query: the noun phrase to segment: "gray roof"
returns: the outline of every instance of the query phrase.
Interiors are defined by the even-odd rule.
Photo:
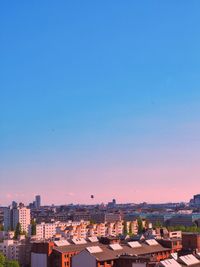
[[[115,259],[119,257],[121,255],[136,255],[138,256],[151,254],[159,252],[170,251],[170,249],[169,248],[165,248],[161,245],[160,244],[151,246],[144,243],[141,244],[141,247],[136,248],[132,248],[127,244],[121,244],[119,245],[123,248],[119,250],[112,250],[109,246],[109,245],[102,244],[98,242],[93,242],[95,243],[91,243],[76,245],[72,245],[57,247],[53,248],[55,249],[53,250],[61,253],[74,252],[80,252],[86,249],[87,247],[98,246],[102,249],[102,252],[97,253],[93,253],[90,255],[93,255],[98,261],[102,261]]]

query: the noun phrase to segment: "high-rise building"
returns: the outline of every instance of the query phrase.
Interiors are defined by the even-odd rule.
[[[10,207],[4,209],[4,226],[5,230],[14,230],[16,227],[18,223],[20,223],[22,232],[23,231],[28,232],[28,228],[30,224],[31,219],[30,216],[30,209],[29,209],[24,206],[20,205],[20,206],[12,208]]]
[[[199,205],[200,207],[200,194],[196,194],[198,195],[194,195],[194,203],[195,205]]]
[[[12,216],[12,211],[11,207],[5,207],[3,211],[4,219],[3,218],[4,226],[4,230],[7,231],[12,230],[12,220],[11,222]]]
[[[31,219],[30,216],[30,209],[25,207],[19,207],[15,209],[13,209],[13,228],[14,230],[19,222],[21,226],[21,230],[27,232],[28,232],[28,228],[30,224]]]
[[[40,208],[41,204],[41,197],[42,196],[39,195],[35,196],[35,206],[36,208]]]

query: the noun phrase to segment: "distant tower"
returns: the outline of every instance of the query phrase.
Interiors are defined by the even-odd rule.
[[[40,208],[41,206],[41,196],[39,195],[38,194],[35,198],[35,206],[36,208]]]
[[[17,202],[13,201],[12,202],[12,208],[17,208],[18,205]]]

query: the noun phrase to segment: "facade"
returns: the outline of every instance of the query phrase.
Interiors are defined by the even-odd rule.
[[[36,196],[35,197],[35,208],[39,209],[41,206],[41,197],[42,196],[38,195]]]
[[[10,240],[3,240],[0,244],[0,253],[1,253],[7,258],[10,260],[17,260],[20,264],[20,266],[27,267],[25,266],[30,266],[30,259],[31,245],[33,245],[29,242],[24,241],[26,240],[19,241],[8,239]]]
[[[74,239],[72,243],[58,242],[38,242],[34,243],[32,248],[31,255],[31,267],[89,267],[117,267],[122,265],[117,265],[119,258],[125,255],[128,256],[138,255],[138,257],[147,257],[148,262],[150,257],[152,259],[156,262],[169,258],[171,251],[169,248],[165,248],[154,240],[151,240],[147,242],[141,242],[143,243],[135,242],[119,243],[119,240],[114,242],[102,243],[99,242],[95,239],[91,239],[90,241]]]
[[[178,214],[174,216],[168,220],[170,226],[193,226],[193,218],[192,214]]]
[[[113,267],[117,266],[120,256],[124,255],[131,256],[131,255],[146,256],[154,257],[155,261],[158,262],[161,260],[169,258],[171,251],[170,249],[167,249],[158,244],[154,239],[154,241],[150,240],[153,241],[148,243],[129,242],[126,244],[112,244],[108,245],[96,244],[95,246],[87,247],[82,251],[78,254],[72,257],[72,267]]]
[[[171,252],[174,253],[179,252],[182,248],[182,239],[178,238],[174,238],[170,239],[161,239],[157,241],[163,246],[171,249]]]
[[[22,206],[10,208],[12,207],[10,207],[4,208],[4,228],[6,231],[11,230],[15,230],[16,227],[18,223],[20,223],[22,231],[24,231],[28,233],[28,229],[30,224],[30,209],[27,208],[21,205]]]
[[[118,213],[114,213],[102,212],[99,212],[91,214],[91,220],[92,220],[96,223],[110,223],[118,221],[121,221],[122,220],[122,216]]]
[[[31,254],[31,267],[49,267],[50,265],[50,256],[52,252],[54,245],[54,243],[52,242],[37,242],[32,245]]]
[[[200,252],[200,234],[198,233],[183,233],[182,236],[182,240],[183,250],[190,252]]]
[[[198,195],[194,195],[194,204],[196,205],[200,205],[200,194],[196,194]]]
[[[37,224],[36,227],[36,234],[35,238],[38,240],[44,240],[51,239],[56,233],[56,229],[57,225],[54,223],[40,223],[42,224]]]
[[[11,207],[5,207],[3,210],[3,216],[4,230],[7,231],[11,230],[13,228],[12,225],[12,219],[11,221],[12,215],[12,211]]]
[[[104,237],[111,236],[115,237],[118,236],[123,235],[125,226],[131,234],[136,235],[138,231],[138,226],[137,221],[128,221],[130,222],[117,221],[113,223],[101,223],[95,224],[88,221],[84,221],[76,222],[69,221],[67,222],[42,223],[36,225],[36,234],[34,237],[38,240],[48,240],[53,238],[58,237],[66,239],[78,238],[78,239],[82,238],[86,239],[90,237]],[[29,233],[31,232],[29,228]]]
[[[5,240],[1,243],[0,244],[0,253],[1,253],[6,257],[11,260],[18,260],[19,258],[19,243],[18,241],[10,240]]]
[[[19,222],[21,226],[21,230],[26,232],[27,233],[28,233],[30,222],[31,221],[30,214],[30,209],[25,207],[17,207],[19,208],[15,208],[12,210],[13,214],[12,217],[13,215],[13,228],[14,230]]]

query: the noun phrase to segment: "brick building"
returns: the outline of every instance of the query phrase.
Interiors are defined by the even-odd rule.
[[[182,236],[182,243],[183,249],[184,251],[193,252],[193,251],[196,252],[200,252],[200,233],[183,233]]]

